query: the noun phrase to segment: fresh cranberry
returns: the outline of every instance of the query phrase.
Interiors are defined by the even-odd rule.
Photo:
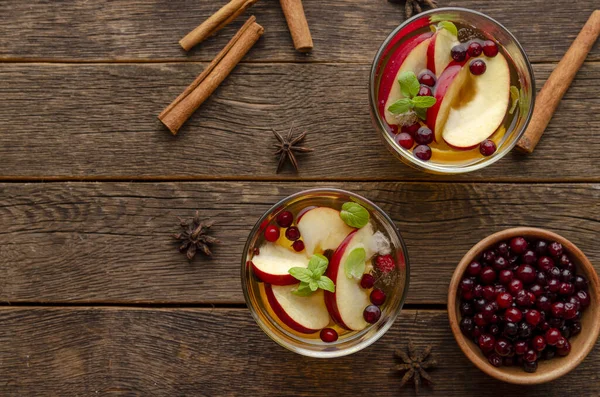
[[[565,303],[569,303],[573,304],[576,308],[576,310],[579,310],[581,308],[581,304],[579,298],[575,295],[571,295],[573,296],[569,296],[566,300]]]
[[[557,279],[560,277],[561,271],[558,267],[552,267],[547,273],[548,277]]]
[[[278,240],[280,235],[280,231],[278,227],[274,225],[270,225],[266,227],[264,234],[266,240],[270,242],[274,242]]]
[[[536,253],[532,250],[528,250],[522,255],[522,259],[523,263],[528,264],[533,264],[537,261],[537,257]]]
[[[495,367],[499,367],[502,366],[502,362],[503,362],[502,358],[497,354],[495,353],[493,353],[489,355],[488,358],[489,363]]]
[[[537,370],[538,366],[538,362],[536,361],[531,362],[525,361],[523,363],[523,370],[528,373],[535,373]]]
[[[485,40],[483,44],[483,52],[485,56],[490,57],[494,57],[498,54],[499,50],[497,44],[493,41],[489,40]]]
[[[521,280],[524,284],[529,284],[534,282],[536,277],[536,271],[531,265],[525,264],[519,267],[515,275],[517,279]]]
[[[417,145],[413,151],[413,154],[418,158],[423,161],[427,161],[431,159],[432,153],[431,149],[429,146],[425,145]]]
[[[569,259],[568,255],[563,253],[558,260],[560,266],[563,267],[571,263],[570,259]]]
[[[409,133],[412,137],[416,133],[421,126],[421,124],[417,122],[417,123],[412,124],[407,126],[403,126],[402,128],[402,132],[404,132]]]
[[[574,321],[571,325],[570,329],[571,331],[571,336],[574,336],[580,333],[582,329],[582,327],[581,322],[577,321]]]
[[[425,85],[421,85],[421,86],[417,95],[418,96],[433,96],[433,92],[431,88]]]
[[[531,327],[528,323],[524,322],[521,322],[518,327],[519,327],[518,334],[519,338],[525,339],[530,337],[533,331],[533,327]]]
[[[481,313],[486,321],[489,322],[492,318],[492,317],[495,313],[496,309],[494,305],[490,303],[488,304],[486,304],[481,312]]]
[[[536,304],[536,308],[539,310],[543,311],[547,311],[551,310],[551,307],[552,303],[548,296],[544,295],[542,295],[537,299]]]
[[[554,267],[554,262],[551,257],[545,256],[541,256],[537,261],[537,267],[540,271],[544,272],[548,272],[550,270]]]
[[[566,282],[572,282],[574,281],[574,277],[571,271],[567,269],[563,269],[561,272],[560,279],[561,281]]]
[[[544,320],[539,323],[537,328],[541,331],[544,332],[551,328],[549,323],[548,322]],[[544,313],[543,311],[542,313]]]
[[[408,150],[412,149],[414,145],[414,139],[412,135],[406,132],[401,132],[395,136],[395,141],[402,147]]]
[[[481,312],[487,303],[485,299],[481,298],[479,298],[474,301],[475,306],[475,310],[478,312]]]
[[[548,251],[552,256],[556,258],[560,257],[563,253],[563,245],[557,242],[551,242],[548,247]]]
[[[565,306],[563,302],[554,302],[551,307],[551,313],[553,317],[558,318],[563,318],[565,313]]]
[[[488,332],[492,335],[494,336],[498,336],[500,333],[500,329],[498,325],[496,324],[492,324],[488,327]]]
[[[385,302],[386,298],[386,294],[380,289],[375,289],[370,293],[370,298],[371,302],[375,305],[380,306]]]
[[[482,257],[483,261],[489,265],[492,265],[497,256],[494,250],[490,249],[483,252]]]
[[[493,264],[493,268],[498,271],[507,269],[509,267],[509,263],[508,262],[504,257],[500,256],[499,256],[495,258]]]
[[[298,228],[294,226],[287,228],[285,234],[286,238],[291,241],[295,241],[299,239],[300,237],[300,232]]]
[[[564,346],[559,348],[557,346],[556,354],[558,354],[560,356],[566,356],[570,353],[571,349],[571,345],[569,341],[567,340],[565,340],[565,342]]]
[[[482,333],[482,328],[476,325],[473,329],[472,333],[471,334],[472,338],[474,338],[474,340],[477,340]]]
[[[477,313],[473,318],[476,325],[480,327],[482,327],[486,326],[488,322],[485,320],[482,313]]]
[[[590,296],[586,291],[582,290],[576,293],[576,295],[580,302],[581,308],[586,308],[591,304],[591,300]]]
[[[520,322],[523,316],[521,310],[518,309],[514,307],[511,307],[506,310],[504,315],[507,321],[513,322],[516,323]]]
[[[292,225],[294,218],[293,214],[289,211],[283,211],[277,215],[276,221],[279,226],[283,228],[286,228]]]
[[[470,43],[467,49],[468,54],[472,57],[476,57],[482,54],[483,50],[483,49],[482,45],[478,42],[475,41]]]
[[[480,275],[480,279],[483,284],[492,284],[496,279],[496,273],[493,268],[488,266],[488,267],[483,268]]]
[[[381,311],[378,306],[373,305],[369,305],[364,309],[363,316],[364,320],[368,323],[373,324],[377,322],[380,318],[381,314]]]
[[[461,319],[460,324],[460,328],[464,335],[471,336],[475,325],[475,324],[472,318],[470,317],[465,317]]]
[[[540,312],[536,310],[533,309],[528,311],[525,317],[525,319],[529,324],[533,326],[537,326],[542,319],[542,316]]]
[[[483,334],[478,338],[478,343],[480,348],[484,353],[489,352],[490,352],[494,349],[495,345],[495,339],[492,335],[488,334]]]
[[[338,340],[338,334],[334,329],[330,328],[323,328],[320,333],[320,337],[323,342],[330,343],[334,342]]]
[[[538,272],[536,275],[536,283],[542,286],[544,286],[548,283],[547,282],[546,274],[542,272]]]
[[[461,280],[459,287],[460,287],[462,291],[472,291],[474,287],[474,283],[473,279],[469,278],[465,278]]]
[[[496,250],[499,255],[505,258],[508,258],[510,254],[510,250],[508,244],[505,242],[501,242],[496,246]]]
[[[583,291],[581,290],[587,291],[588,287],[588,282],[586,278],[580,275],[576,275],[574,281],[575,290],[578,291]]]
[[[476,284],[473,290],[475,297],[480,298],[482,297],[483,291],[483,286],[480,284]]]
[[[462,62],[466,59],[467,55],[467,50],[466,46],[462,44],[458,44],[451,49],[451,56],[454,60],[458,62]]]
[[[545,337],[546,341],[548,345],[554,346],[562,336],[559,329],[555,328],[551,328],[546,332]]]
[[[535,336],[534,336],[532,340],[531,345],[533,349],[539,352],[543,351],[546,347],[547,345],[546,341],[543,336],[539,335]]]
[[[542,240],[537,240],[539,241],[535,242],[534,246],[536,253],[540,256],[547,254],[548,244],[546,241]]]
[[[418,74],[418,79],[419,83],[432,87],[436,85],[436,79],[435,75],[429,70],[427,69]]]
[[[528,293],[528,291],[522,290],[517,293],[515,300],[516,304],[521,307],[529,307],[532,303],[532,302]]]
[[[511,270],[505,269],[506,270],[501,270],[498,275],[498,279],[501,284],[506,285],[508,284],[513,280],[514,274]]]
[[[394,270],[395,266],[394,260],[393,259],[391,255],[381,255],[376,257],[375,262],[375,267],[381,272],[385,274],[390,272]]]
[[[533,284],[535,285],[530,286],[529,290],[536,298],[540,296],[544,293],[544,289],[541,285],[537,284]]]
[[[497,296],[496,301],[500,309],[506,309],[512,306],[513,298],[511,294],[507,293],[502,293]]]
[[[508,285],[508,289],[511,294],[515,295],[524,288],[523,283],[522,281],[518,279],[513,279]]]
[[[568,302],[564,304],[564,318],[568,320],[574,319],[577,315],[577,313],[578,309],[576,305],[570,302]]]
[[[569,338],[571,334],[570,331],[570,327],[565,324],[560,329],[561,334],[564,338],[568,339]],[[558,345],[557,346],[558,348]]]
[[[518,268],[518,264],[520,259],[519,255],[510,255],[508,258],[509,264],[513,267],[517,266]]]
[[[565,323],[565,322],[564,318],[561,318],[553,317],[549,319],[548,322],[551,327],[551,328],[555,328],[560,329]]]
[[[373,275],[369,274],[364,274],[361,279],[361,280],[360,284],[362,288],[367,289],[369,289],[373,287],[375,283],[375,279]]]
[[[479,147],[480,153],[484,156],[490,156],[495,153],[497,149],[496,145],[492,140],[486,139],[480,143],[480,149]]]
[[[522,254],[527,250],[528,244],[526,240],[522,237],[516,237],[510,240],[510,246],[511,252],[512,252],[516,254]]]
[[[466,273],[471,276],[475,276],[479,275],[482,269],[482,267],[480,263],[476,261],[473,261],[467,266]]]
[[[575,291],[574,285],[570,283],[564,282],[560,284],[559,293],[561,295],[572,295]]]
[[[518,331],[518,325],[514,323],[510,322],[506,322],[504,326],[503,334],[507,337],[511,339],[515,337],[517,335]]]
[[[561,337],[559,338],[558,339],[555,346],[558,349],[560,349],[564,347],[567,341],[567,340],[561,333]]]
[[[491,285],[488,285],[483,288],[483,298],[487,300],[487,301],[491,301],[495,299],[497,294],[496,293],[495,287]]]
[[[495,287],[495,294],[496,296],[501,293],[507,292],[506,288],[505,286],[500,284],[496,284]]]
[[[434,141],[434,135],[432,131],[432,130],[427,127],[421,127],[417,132],[415,136],[415,140],[417,144],[422,145],[426,145]]]
[[[499,355],[505,357],[503,356],[508,356],[513,350],[512,344],[507,340],[502,338],[501,338],[496,341],[495,348],[495,352]]]
[[[487,68],[486,64],[483,60],[479,59],[475,59],[471,61],[469,68],[472,74],[477,76],[480,75],[484,74]]]
[[[522,341],[517,341],[514,346],[515,353],[518,355],[522,355],[526,353],[528,349],[528,342],[526,341],[520,340]]]
[[[471,316],[475,314],[475,310],[473,304],[469,302],[461,302],[459,306],[460,312],[462,316]],[[362,281],[361,284],[362,286]]]
[[[537,354],[535,350],[531,349],[530,349],[523,355],[523,359],[527,362],[533,362],[537,361]]]
[[[554,293],[558,292],[560,288],[560,284],[561,284],[559,280],[553,278],[548,281],[547,284],[548,291]]]
[[[305,249],[305,245],[303,241],[301,240],[296,240],[292,245],[293,249],[297,252],[300,252],[304,250]]]

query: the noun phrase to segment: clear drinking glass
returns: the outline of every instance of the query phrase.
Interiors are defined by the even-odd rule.
[[[407,251],[401,236],[393,221],[377,206],[368,200],[354,193],[336,189],[314,189],[300,192],[281,200],[268,210],[257,222],[250,233],[243,252],[241,267],[241,275],[242,287],[247,305],[260,328],[278,344],[294,352],[307,356],[321,358],[338,357],[354,353],[370,345],[380,338],[391,326],[401,310],[408,289],[409,279],[409,265]],[[311,207],[328,207],[339,210],[344,202],[354,201],[366,208],[370,214],[371,221],[377,231],[381,231],[389,240],[392,255],[396,264],[395,269],[389,275],[390,279],[386,282],[385,291],[387,296],[386,301],[381,307],[381,317],[377,322],[360,331],[343,331],[335,343],[326,343],[321,340],[318,332],[314,334],[301,334],[287,327],[277,316],[270,307],[265,295],[265,284],[254,275],[250,262],[254,254],[255,247],[259,247],[264,240],[264,230],[270,224],[274,224],[276,218],[279,213],[286,210],[296,214],[303,209]],[[331,321],[329,327],[339,327]]]
[[[522,47],[514,36],[503,26],[493,19],[481,13],[463,8],[438,8],[417,15],[407,20],[392,32],[383,43],[376,55],[372,65],[369,88],[371,117],[374,125],[379,132],[386,146],[395,156],[411,167],[427,172],[439,174],[455,174],[475,171],[492,164],[504,157],[515,146],[527,127],[533,111],[535,96],[535,85],[532,67]],[[509,62],[512,76],[510,81],[517,80],[522,90],[521,107],[517,107],[517,114],[506,127],[506,132],[498,145],[497,151],[489,157],[479,156],[463,162],[453,162],[435,161],[435,156],[429,161],[423,161],[415,157],[412,152],[400,146],[394,139],[394,134],[381,115],[381,109],[387,98],[379,98],[379,92],[381,79],[394,51],[406,41],[415,36],[427,31],[439,21],[449,21],[460,25],[468,25],[474,27],[499,44],[502,52]]]

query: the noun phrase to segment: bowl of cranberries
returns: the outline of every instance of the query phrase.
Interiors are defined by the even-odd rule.
[[[600,284],[596,272],[587,257],[572,243],[558,234],[541,229],[522,227],[501,231],[482,240],[464,256],[454,273],[449,289],[448,310],[451,329],[462,351],[477,367],[489,375],[506,382],[520,384],[535,384],[547,382],[566,374],[581,363],[594,346],[600,330]]]

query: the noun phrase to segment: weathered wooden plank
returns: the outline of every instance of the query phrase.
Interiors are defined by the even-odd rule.
[[[369,67],[364,65],[318,64],[246,64],[239,67],[189,121],[177,137],[173,137],[155,117],[194,77],[204,66],[200,64],[95,64],[91,65],[55,64],[3,64],[0,71],[0,178],[118,178],[122,179],[155,178],[270,178],[349,179],[408,180],[437,178],[409,168],[393,157],[383,145],[370,120],[367,89]],[[600,126],[600,63],[588,63],[582,69],[561,105],[535,153],[529,157],[513,152],[500,162],[484,171],[453,177],[459,180],[514,180],[563,181],[569,178],[598,181],[600,177],[600,141],[596,136]],[[277,159],[272,155],[274,139],[270,127],[285,131],[292,123],[310,132],[305,145],[315,148],[314,152],[300,158],[301,172],[296,176],[289,167],[280,175],[275,174]],[[552,65],[535,65],[540,87],[552,69]]]
[[[570,239],[582,249],[596,265],[600,267],[600,250],[596,241],[600,231],[600,184],[462,184],[355,182],[339,183],[200,182],[180,183],[107,183],[0,184],[0,301],[11,302],[184,303],[244,303],[239,276],[243,248],[250,229],[262,214],[279,199],[303,189],[330,186],[354,191],[378,203],[394,220],[407,244],[411,266],[410,303],[445,303],[448,284],[457,263],[473,244],[493,232],[516,226],[536,226],[551,229]],[[224,243],[215,248],[214,259],[197,258],[192,264],[178,253],[170,235],[177,231],[177,216],[190,217],[198,208],[203,216],[218,221],[213,233]]]
[[[404,348],[410,338],[420,348],[431,345],[439,366],[430,372],[436,382],[433,389],[424,389],[423,395],[456,396],[474,395],[483,396],[520,395],[524,387],[502,383],[487,376],[471,364],[457,346],[450,331],[446,311],[403,311],[397,322],[383,338],[367,349],[348,357],[328,360],[313,359],[296,355],[275,344],[259,329],[246,309],[163,309],[103,308],[4,308],[0,309],[0,319],[3,331],[0,335],[0,393],[4,396],[124,394],[161,396],[186,395],[225,396],[236,395],[320,396],[343,395],[366,395],[375,391],[378,396],[412,395],[411,385],[399,390],[401,376],[392,369],[396,363],[393,354],[395,349]],[[528,396],[558,396],[573,391],[582,396],[596,395],[600,384],[597,373],[600,357],[597,348],[582,364],[571,373],[552,383],[527,388]]]
[[[125,0],[95,1],[77,0],[65,2],[34,0],[27,2],[11,0],[0,3],[0,60],[148,60],[152,59],[207,60],[212,58],[241,24],[243,17],[186,55],[177,43],[179,39],[219,8],[225,1],[145,0],[132,2]],[[384,0],[304,0],[304,6],[315,43],[315,50],[307,57],[294,51],[289,32],[277,0],[263,0],[249,10],[266,29],[266,35],[247,58],[253,61],[344,61],[370,63],[382,41],[404,19],[403,4],[392,4]],[[526,2],[515,0],[492,2],[484,0],[458,0],[454,1],[440,1],[440,5],[471,8],[485,13],[499,20],[518,37],[533,61],[558,61],[596,6],[593,1],[582,0],[572,1],[567,6],[561,1],[533,0]],[[594,49],[589,59],[600,60],[600,53]]]

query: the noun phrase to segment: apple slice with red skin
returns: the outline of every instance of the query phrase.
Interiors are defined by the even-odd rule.
[[[451,50],[455,45],[459,44],[457,37],[446,29],[441,28],[437,31],[429,42],[429,45],[427,51],[427,68],[437,76],[439,77],[452,61]]]
[[[361,288],[360,281],[353,278],[348,278],[345,273],[344,266],[345,261],[350,253],[357,248],[365,248],[367,261],[375,253],[368,247],[371,247],[370,241],[374,234],[371,224],[370,224],[350,234],[340,245],[334,253],[325,274],[335,282],[336,288],[334,294],[325,290],[325,303],[332,318],[337,324],[344,328],[357,331],[365,328],[368,324],[363,317],[363,312],[366,306],[370,305],[368,290]]]
[[[282,322],[295,331],[306,334],[310,334],[318,332],[329,324],[330,320],[329,314],[324,302],[323,290],[319,290],[308,296],[297,296],[291,292],[296,289],[298,285],[282,286],[273,286],[269,284],[264,284],[265,291],[269,305],[273,311]]]
[[[318,207],[308,211],[303,214],[297,224],[299,230],[305,245],[305,253],[309,258],[316,252],[321,252],[330,249],[336,249],[339,245],[354,229],[350,227],[341,219],[339,211],[328,207]]]
[[[288,273],[292,267],[308,267],[308,258],[302,253],[297,253],[279,245],[271,243],[267,243],[260,247],[260,251],[259,255],[255,255],[252,259],[251,263],[254,274],[263,282],[278,285],[286,285],[297,284],[298,280]]]

